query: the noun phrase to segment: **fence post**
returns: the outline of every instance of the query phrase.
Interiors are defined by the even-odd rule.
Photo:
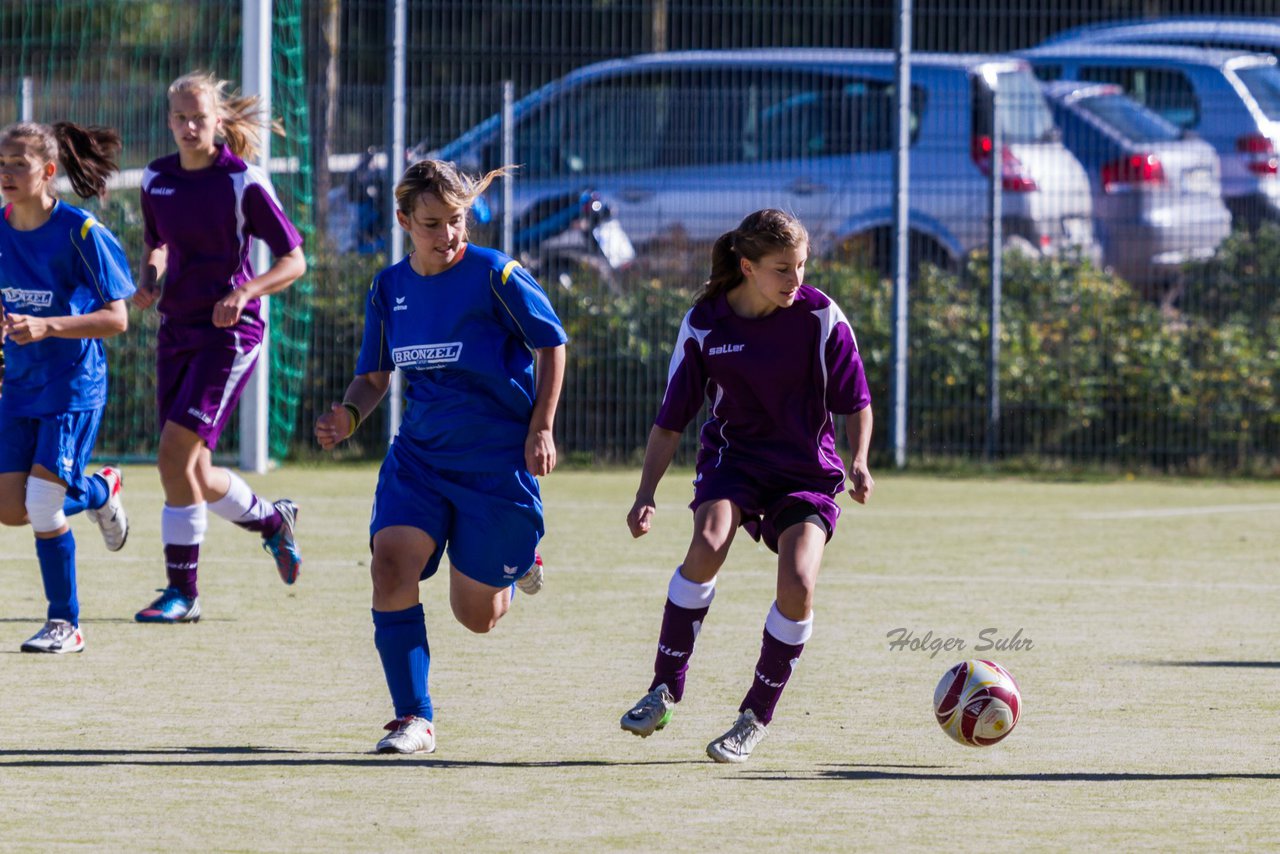
[[[405,53],[407,22],[406,0],[388,0],[387,7],[388,22],[387,39],[392,48],[388,55],[387,80],[387,133],[384,208],[387,218],[387,230],[388,264],[396,263],[404,254],[404,232],[397,224],[394,188],[404,168],[406,144],[405,117],[406,94],[405,71]],[[399,429],[403,408],[402,398],[403,376],[399,369],[393,369],[388,396],[387,443],[391,443]]]
[[[1002,221],[1003,171],[1003,143],[999,110],[999,74],[992,80],[992,112],[990,172],[991,215],[989,245],[990,271],[989,359],[988,372],[988,419],[983,459],[990,460],[997,454],[1000,423],[999,361],[1000,357],[1000,324],[1002,297],[1002,276],[1003,244]]]
[[[910,179],[910,49],[912,26],[911,0],[896,0],[895,33],[895,83],[897,90],[895,121],[896,150],[893,174],[894,224],[894,291],[892,344],[893,368],[891,383],[892,408],[891,439],[895,467],[901,469],[906,465],[907,423],[909,279],[910,267],[909,245]]]
[[[239,409],[239,465],[242,470],[261,474],[267,472],[269,459],[268,427],[270,404],[270,298],[265,296],[260,299],[261,314],[264,324],[263,339],[255,368],[246,386]],[[261,148],[257,165],[270,173],[271,53],[273,0],[242,0],[242,48],[243,90],[246,95],[258,95],[262,100],[263,131]],[[263,241],[254,240],[251,258],[255,274],[261,274],[271,265],[270,256]]]

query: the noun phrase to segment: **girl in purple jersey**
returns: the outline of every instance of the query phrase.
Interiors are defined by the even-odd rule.
[[[141,193],[146,249],[134,303],[143,310],[156,304],[162,317],[157,343],[157,392],[159,429],[158,467],[165,495],[161,526],[168,584],[159,597],[135,616],[139,622],[173,623],[198,621],[201,613],[197,584],[199,553],[206,529],[208,511],[261,536],[285,584],[295,583],[302,561],[293,535],[298,507],[290,500],[264,501],[233,471],[212,465],[212,452],[258,359],[265,331],[259,298],[285,290],[306,271],[301,236],[283,213],[265,172],[245,163],[257,157],[261,113],[258,98],[226,93],[228,83],[202,71],[180,77],[168,87],[168,125],[179,151],[152,162],[144,173]],[[257,274],[249,263],[252,237],[264,241],[276,259],[266,271]]]
[[[871,400],[852,329],[839,308],[821,292],[802,284],[810,240],[798,220],[779,210],[761,210],[747,216],[737,228],[721,236],[713,247],[711,276],[683,322],[672,359],[666,393],[647,444],[640,485],[627,522],[634,538],[648,533],[655,513],[655,492],[676,451],[684,428],[707,400],[711,414],[702,428],[693,497],[694,533],[685,558],[670,580],[650,690],[620,721],[623,729],[645,738],[666,726],[683,694],[686,671],[694,643],[715,594],[716,579],[740,524],[778,554],[776,599],[765,618],[763,642],[752,681],[732,728],[707,746],[708,756],[719,762],[744,762],[763,737],[783,690],[812,631],[814,593],[823,553],[840,513],[835,499],[845,487],[844,468],[835,449],[834,416],[847,415],[846,431],[853,455],[848,471],[852,499],[865,504],[875,486],[867,464],[872,425]]]
[[[7,354],[8,383],[0,403],[0,524],[31,527],[48,605],[45,625],[21,647],[24,652],[75,653],[84,649],[76,581],[76,543],[66,517],[83,510],[100,526],[109,550],[119,550],[128,534],[127,520],[120,499],[121,476],[110,466],[89,477],[84,472],[100,426],[107,393],[106,359],[102,341],[128,329],[126,300],[134,290],[123,250],[115,238],[87,212],[61,202],[53,191],[59,163],[80,198],[101,197],[120,148],[120,136],[113,129],[60,123],[50,126],[27,122],[0,131],[0,187],[6,202],[0,227],[0,336]]]

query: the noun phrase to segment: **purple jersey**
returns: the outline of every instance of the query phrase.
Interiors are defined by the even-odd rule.
[[[833,494],[842,488],[844,468],[836,451],[833,414],[852,414],[870,405],[870,395],[853,331],[841,310],[824,293],[802,285],[793,304],[760,318],[741,318],[732,311],[725,295],[696,304],[685,316],[672,357],[666,392],[655,423],[658,427],[679,432],[698,414],[706,397],[711,414],[702,428],[698,472],[726,466],[754,471],[773,482],[807,484]]]
[[[177,154],[154,160],[144,172],[141,194],[147,248],[168,247],[167,267],[162,296],[158,308],[165,320],[185,324],[211,325],[214,304],[255,276],[250,263],[251,238],[262,239],[277,258],[302,244],[302,238],[283,212],[266,173],[256,166],[248,166],[223,145],[211,167],[190,171],[182,168]],[[245,306],[244,314],[250,322],[258,320],[259,300],[252,300]]]

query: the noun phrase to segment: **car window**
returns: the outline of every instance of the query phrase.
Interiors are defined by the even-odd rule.
[[[760,109],[755,149],[759,160],[774,160],[873,152],[889,150],[895,146],[894,121],[896,110],[896,88],[892,83],[881,80],[866,80],[806,73],[798,75],[772,74],[762,81],[759,94]],[[910,106],[910,144],[916,141],[926,98],[922,89],[913,85]]]
[[[1280,120],[1280,67],[1273,65],[1256,65],[1236,69],[1236,74],[1269,120]]]
[[[1000,72],[998,80],[1000,125],[1003,141],[1007,144],[1042,142],[1054,138],[1055,126],[1051,112],[1035,76],[1027,70]],[[982,75],[973,75],[973,131],[975,136],[986,137],[991,136],[991,91]]]
[[[1095,117],[1098,121],[1114,129],[1125,138],[1138,142],[1167,142],[1179,139],[1181,134],[1178,128],[1155,113],[1143,107],[1127,96],[1120,94],[1111,94],[1080,98],[1073,103],[1076,108]]]
[[[1200,118],[1200,107],[1192,86],[1183,72],[1173,69],[1138,67],[1090,66],[1086,65],[1080,69],[1079,79],[1091,82],[1107,82],[1119,84],[1129,96],[1180,128],[1191,128],[1198,125]]]
[[[891,82],[804,71],[749,69],[683,69],[673,72],[648,72],[595,81],[560,93],[550,104],[521,121],[515,133],[515,158],[528,178],[794,159],[886,150],[892,148],[896,90]],[[913,86],[911,105],[911,136],[914,143],[926,99],[922,89]]]
[[[1051,64],[1037,64],[1033,69],[1033,73],[1037,79],[1048,82],[1054,81],[1062,79],[1062,66]]]

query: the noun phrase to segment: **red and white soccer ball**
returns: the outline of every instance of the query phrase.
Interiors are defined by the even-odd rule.
[[[936,719],[945,732],[959,743],[974,747],[990,746],[1004,739],[1016,726],[1022,712],[1022,700],[1018,686],[1012,675],[997,663],[986,660],[968,660],[955,665],[944,674],[935,691],[934,708]]]

